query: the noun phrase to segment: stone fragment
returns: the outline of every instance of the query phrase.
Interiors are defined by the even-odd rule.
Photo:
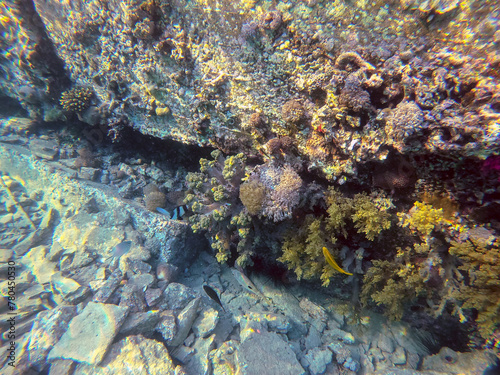
[[[126,258],[126,262],[129,269],[132,273],[137,274],[149,274],[149,271],[150,273],[152,266],[147,263],[140,260],[135,260],[128,258]],[[153,277],[152,274],[151,277]]]
[[[60,306],[50,310],[39,313],[34,323],[31,331],[30,342],[28,348],[29,361],[33,366],[39,370],[41,370],[46,363],[46,358],[49,352],[65,332],[68,326],[68,323],[76,313],[76,306]]]
[[[30,151],[33,155],[43,159],[50,160],[54,160],[59,150],[59,146],[55,140],[34,139],[30,141],[29,146]]]
[[[114,305],[89,302],[80,315],[77,315],[70,323],[68,329],[51,351],[48,358],[49,361],[56,359],[71,359],[80,362],[84,362],[95,365],[99,364],[102,360],[128,313],[129,309],[127,308]]]
[[[195,353],[195,351],[193,348],[183,345],[181,345],[172,351],[172,357],[177,360],[184,364],[188,363],[191,358]]]
[[[395,349],[395,343],[393,339],[385,334],[381,334],[379,337],[377,345],[381,350],[389,353],[393,353]]]
[[[193,324],[193,331],[197,337],[201,337],[203,338],[208,336],[212,334],[219,320],[219,315],[218,311],[210,307],[209,309],[202,311],[198,317]]]
[[[447,347],[442,347],[439,353],[425,357],[423,361],[421,370],[434,371],[439,371],[450,374],[459,374],[461,373],[473,375],[480,375],[484,374],[487,368],[494,365],[497,361],[495,354],[491,351],[486,350],[480,351],[476,350],[471,352],[456,352]]]
[[[343,362],[343,367],[356,373],[360,368],[360,362],[351,357],[348,357],[344,363]]]
[[[344,343],[349,344],[354,344],[355,340],[354,336],[350,333],[340,329],[336,328],[332,328],[325,331],[323,333],[322,339],[323,343],[327,345],[335,341],[342,340]]]
[[[159,332],[163,337],[167,345],[171,345],[170,344],[177,333],[177,327],[176,318],[172,311],[163,311],[160,317],[160,321],[156,327],[155,330]]]
[[[60,294],[63,299],[67,302],[71,304],[76,304],[83,301],[87,296],[91,292],[89,288],[81,285],[73,279],[69,278],[63,277],[60,271],[53,274],[51,280],[51,284],[53,289],[55,293]]]
[[[160,309],[165,310],[179,310],[184,308],[189,302],[195,298],[195,292],[190,288],[178,283],[170,283],[165,290],[163,294],[163,302],[159,305]]]
[[[133,276],[128,280],[127,285],[131,285],[135,286],[138,290],[142,290],[140,291],[146,290],[153,284],[154,280],[154,276],[150,274],[146,273],[142,274],[138,274]]]
[[[309,331],[305,339],[304,346],[305,344],[305,350],[308,351],[312,349],[313,348],[320,346],[322,343],[321,337],[321,333],[316,329],[314,325],[309,326]]]
[[[218,348],[211,351],[209,355],[213,368],[213,374],[231,374],[235,372],[231,370],[236,369],[236,359],[235,357],[236,349],[239,345],[239,342],[232,340],[221,343],[223,344],[218,347]]]
[[[215,334],[205,339],[203,338],[199,338],[195,341],[194,348],[196,355],[192,357],[189,361],[189,363],[185,366],[186,372],[192,374],[207,375],[211,373],[211,363],[209,359],[209,352],[214,348],[214,344]]]
[[[151,307],[155,306],[156,304],[159,300],[162,294],[161,290],[157,288],[153,288],[153,289],[148,288],[145,292],[145,299],[148,306]]]
[[[93,301],[96,302],[104,303],[108,301],[110,297],[116,289],[120,284],[122,277],[121,271],[115,270],[110,276],[106,282],[102,287],[102,288],[97,291],[93,298]]]
[[[351,353],[349,349],[345,344],[338,342],[334,343],[332,343],[328,345],[328,349],[329,349],[335,354],[335,358],[337,362],[337,363],[342,364],[351,356]]]
[[[136,375],[140,374],[155,375],[175,374],[176,367],[164,345],[155,340],[147,339],[139,335],[137,336],[129,336],[122,340],[112,345],[108,353],[99,366],[95,366],[83,363],[79,364],[75,370],[74,375]]]
[[[198,308],[201,298],[199,297],[190,302],[180,313],[177,318],[178,329],[176,334],[172,341],[171,341],[170,345],[175,346],[179,345],[184,342],[187,337],[192,326],[194,321],[198,315]]]
[[[47,258],[47,253],[49,252],[49,248],[46,246],[38,246],[33,248],[27,253],[22,257],[21,262],[29,269],[36,279],[39,284],[45,284],[50,282],[52,276],[56,270],[56,263],[50,262]]]
[[[130,313],[121,327],[120,326],[119,334],[128,335],[150,335],[154,330],[161,318],[161,313],[157,310],[153,311],[143,312]]]
[[[101,172],[101,169],[89,167],[81,167],[78,176],[83,179],[91,181],[95,181]]]
[[[66,375],[72,375],[74,372],[76,366],[76,362],[70,360],[58,359],[60,360],[55,360],[50,366],[49,374]]]
[[[120,301],[119,305],[123,307],[129,307],[131,312],[143,312],[147,309],[143,292],[135,286],[129,283],[127,283],[123,288],[121,292]]]
[[[314,325],[317,330],[321,333],[324,329],[326,325],[328,318],[326,311],[323,307],[311,302],[308,298],[304,298],[300,301],[299,305],[305,313],[305,318]]]
[[[236,373],[243,375],[259,375],[263,374],[286,375],[305,374],[304,370],[298,361],[294,353],[288,344],[277,334],[277,333],[264,331],[259,333],[255,332],[251,334],[241,343],[236,354],[236,361],[237,368]]]
[[[332,362],[333,355],[331,351],[326,348],[317,347],[308,351],[305,357],[309,365],[309,370],[312,375],[317,375],[323,373],[326,369],[327,365]]]
[[[405,365],[406,363],[406,356],[405,349],[399,346],[395,349],[395,350],[393,354],[391,356],[391,360],[394,365]]]

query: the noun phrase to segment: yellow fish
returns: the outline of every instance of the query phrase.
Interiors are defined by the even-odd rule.
[[[354,274],[345,271],[338,265],[334,259],[331,254],[326,247],[323,247],[323,253],[328,263],[337,271],[344,274],[348,275],[352,275]]]

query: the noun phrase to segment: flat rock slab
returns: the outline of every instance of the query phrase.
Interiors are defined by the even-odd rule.
[[[259,375],[263,374],[284,375],[298,375],[305,374],[305,371],[297,360],[296,356],[290,347],[277,333],[271,332],[261,331],[261,333],[256,332],[248,336],[242,343],[238,349],[237,356],[238,374],[245,375]]]
[[[139,374],[158,375],[175,374],[175,367],[167,350],[164,345],[154,340],[146,339],[139,335],[137,336],[130,336],[112,345],[111,349],[99,366],[93,366],[83,363],[78,365],[73,375],[135,375]]]
[[[95,365],[99,364],[102,360],[128,313],[129,309],[110,304],[102,304],[89,302],[81,314],[73,318],[68,329],[49,354],[48,360],[61,359],[71,359],[80,362],[84,362]]]

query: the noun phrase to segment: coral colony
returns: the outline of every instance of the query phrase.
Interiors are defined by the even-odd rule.
[[[214,343],[192,348],[196,336],[208,340],[213,331],[188,335],[202,298],[174,279],[191,276],[189,271],[204,244],[210,254],[198,285],[225,315],[234,311],[219,275],[230,266],[228,274],[262,303],[273,303],[247,276],[252,270],[285,285],[299,285],[345,299],[351,321],[364,325],[360,314],[366,308],[384,313],[391,320],[412,320],[429,328],[442,319],[465,332],[467,349],[493,349],[498,357],[500,326],[500,10],[495,2],[416,0],[372,1],[265,1],[157,0],[112,2],[23,0],[0,3],[0,88],[2,121],[0,141],[13,155],[28,154],[38,163],[46,162],[54,176],[66,172],[63,192],[81,195],[72,182],[85,182],[130,208],[104,211],[100,193],[84,195],[85,204],[74,207],[54,191],[31,192],[13,174],[16,163],[0,163],[1,247],[16,248],[9,253],[38,275],[20,282],[23,288],[36,278],[35,298],[52,292],[56,305],[66,301],[78,318],[100,314],[121,323],[128,314],[162,310],[160,327],[154,332],[187,363],[194,353],[206,351],[205,361],[193,370],[209,374],[207,362]],[[344,348],[356,342],[351,334],[332,327],[325,317],[317,330],[337,332],[323,354],[347,370],[358,371],[361,363]],[[310,374],[324,373],[312,369],[318,364],[300,350],[308,342],[290,346]],[[256,332],[248,312],[238,320],[240,336]],[[94,358],[81,357],[77,362],[96,366],[104,357],[105,349]],[[325,311],[304,298],[299,304],[304,311]],[[53,213],[43,218],[32,214],[36,207]],[[117,236],[103,230],[108,225],[122,229]],[[64,350],[65,335],[49,358]],[[49,348],[35,364],[42,371]],[[85,298],[93,298],[81,315],[80,307]],[[229,341],[217,344],[231,352]],[[204,305],[202,314],[214,312]]]

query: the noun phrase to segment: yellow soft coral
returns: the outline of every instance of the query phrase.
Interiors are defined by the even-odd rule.
[[[413,231],[415,231],[427,238],[436,227],[444,223],[443,210],[434,208],[432,205],[416,201],[408,214],[398,213],[401,226],[410,228]]]

